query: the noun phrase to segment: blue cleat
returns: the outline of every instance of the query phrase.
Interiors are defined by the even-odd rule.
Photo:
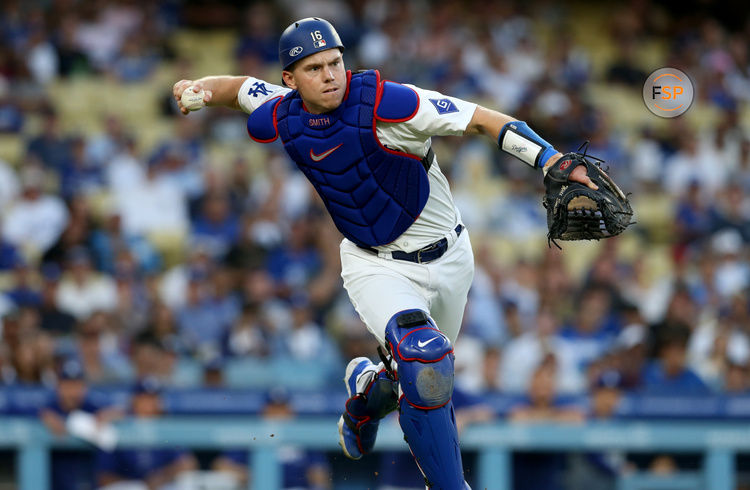
[[[397,393],[397,384],[390,379],[382,365],[375,365],[368,358],[358,357],[349,362],[346,369],[344,380],[349,397],[345,409],[338,422],[339,443],[346,457],[357,461],[364,455],[372,451],[375,443],[380,419],[398,406]]]

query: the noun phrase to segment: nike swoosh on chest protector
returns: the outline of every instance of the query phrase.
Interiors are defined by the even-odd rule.
[[[424,347],[431,342],[438,339],[438,337],[434,337],[426,341],[418,341],[417,344],[419,348],[423,348]]]
[[[310,157],[313,161],[318,162],[322,160],[327,157],[344,144],[340,142],[340,144],[320,154],[315,154],[311,148],[310,151]]]

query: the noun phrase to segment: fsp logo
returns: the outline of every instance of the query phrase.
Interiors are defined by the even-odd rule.
[[[680,70],[668,67],[656,70],[647,79],[643,89],[643,99],[648,109],[653,113],[661,117],[669,118],[676,117],[686,112],[692,103],[694,95],[694,89],[690,78]]]

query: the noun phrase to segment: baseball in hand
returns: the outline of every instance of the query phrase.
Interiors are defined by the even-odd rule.
[[[197,92],[194,90],[198,87],[192,86],[184,90],[181,97],[181,103],[187,110],[192,111],[196,111],[200,109],[205,106],[204,97],[205,93],[202,89]]]

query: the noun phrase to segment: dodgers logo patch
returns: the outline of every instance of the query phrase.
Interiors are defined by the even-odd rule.
[[[458,109],[452,101],[447,98],[442,99],[428,99],[435,107],[438,113],[438,114],[442,115],[455,112],[458,112]]]
[[[251,88],[248,92],[248,94],[256,98],[260,95],[268,95],[269,93],[268,89],[264,83],[260,82],[255,82]]]

